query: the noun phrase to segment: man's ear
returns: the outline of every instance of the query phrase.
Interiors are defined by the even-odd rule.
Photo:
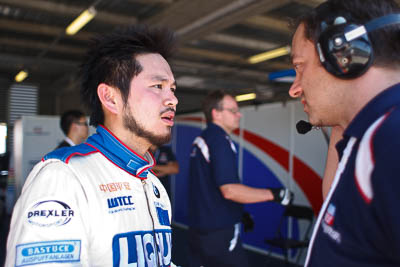
[[[100,100],[105,109],[112,113],[117,114],[118,112],[119,95],[119,91],[115,88],[104,83],[102,83],[98,85],[97,89],[97,93]]]
[[[211,112],[213,122],[214,121],[215,121],[219,119],[220,117],[220,113],[217,109],[213,108]]]

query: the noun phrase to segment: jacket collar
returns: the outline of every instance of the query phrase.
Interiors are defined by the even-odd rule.
[[[146,179],[148,174],[148,173],[155,164],[155,161],[151,153],[147,152],[143,157],[138,154],[134,151],[128,147],[121,141],[110,131],[103,125],[99,125],[96,131],[97,133],[89,137],[86,143],[91,146],[95,148],[113,163],[122,169],[134,176],[141,179]]]

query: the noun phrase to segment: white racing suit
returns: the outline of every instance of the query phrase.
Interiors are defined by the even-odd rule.
[[[92,135],[86,143],[73,147],[59,149],[45,156],[42,161],[35,166],[28,177],[14,209],[7,244],[7,253],[5,266],[118,266],[157,267],[171,266],[171,209],[168,195],[160,182],[149,170],[154,164],[154,159],[148,152],[144,159],[123,144],[104,127],[99,126],[96,134]]]

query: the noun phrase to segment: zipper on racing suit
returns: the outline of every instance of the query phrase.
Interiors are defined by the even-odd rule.
[[[147,192],[146,187],[147,184],[145,180],[141,180],[143,187],[145,195],[147,201],[147,205],[150,216],[152,220],[153,230],[153,236],[155,253],[156,263],[158,267],[160,267],[161,266],[159,260],[158,245],[156,237],[155,229],[155,225],[153,216],[151,212],[150,204]]]

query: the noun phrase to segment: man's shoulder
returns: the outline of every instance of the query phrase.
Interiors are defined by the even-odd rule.
[[[381,141],[388,142],[392,139],[394,139],[399,140],[400,132],[400,107],[394,107],[394,108],[385,114],[379,119],[374,123],[380,124],[376,127],[375,141],[376,140]]]
[[[78,156],[86,156],[99,151],[95,148],[85,143],[76,146],[68,147],[62,147],[51,152],[44,156],[42,160],[45,161],[51,159],[57,159],[64,162],[64,163],[68,163],[71,158],[71,157]]]
[[[400,107],[395,107],[389,111],[378,119],[372,124],[369,127],[363,138],[362,143],[371,148],[369,148],[374,155],[379,158],[383,158],[397,156],[400,151]]]
[[[202,132],[201,136],[206,142],[208,144],[214,143],[215,144],[222,144],[220,143],[227,140],[226,138],[227,134],[221,129],[216,129],[216,127],[208,127]]]
[[[60,142],[56,149],[64,147],[70,147],[71,145],[67,142],[64,140],[61,142]]]

